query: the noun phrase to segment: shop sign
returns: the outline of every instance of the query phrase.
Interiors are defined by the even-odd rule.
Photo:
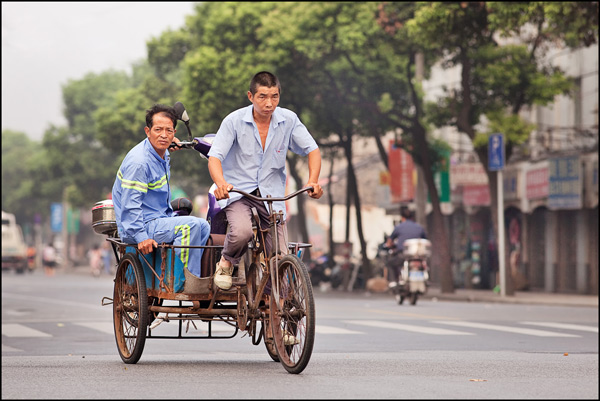
[[[440,163],[439,169],[434,170],[434,184],[437,190],[440,202],[450,202],[451,193],[450,188],[449,170],[450,160],[450,151],[444,151],[443,156]],[[428,202],[431,203],[430,195],[428,193]]]
[[[462,163],[464,164],[451,165],[450,170],[450,181],[452,188],[463,185],[488,185],[488,177],[486,171],[481,163]]]
[[[396,146],[394,140],[390,141],[388,156],[389,169],[391,176],[390,189],[392,203],[397,203],[410,201],[414,199],[415,193],[413,178],[413,173],[414,165],[411,155],[399,146]]]
[[[503,191],[504,199],[511,200],[520,198],[519,183],[519,170],[515,169],[505,169],[503,177]]]
[[[463,204],[466,206],[490,206],[490,194],[488,185],[464,185],[463,188]]]
[[[548,168],[545,164],[544,166],[539,168],[531,169],[526,173],[526,195],[527,199],[531,199],[544,198],[548,196],[548,190],[549,186],[548,177]]]
[[[562,157],[554,158],[549,160],[549,184],[548,207],[551,209],[578,209],[582,207],[582,185],[581,164],[579,156],[574,156],[570,157]]]
[[[598,192],[599,188],[598,177],[598,153],[594,154],[588,155],[582,157],[585,181],[585,188],[584,192],[585,196],[585,207],[592,208],[598,206]]]

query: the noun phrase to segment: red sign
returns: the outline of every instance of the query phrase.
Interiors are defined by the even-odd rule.
[[[526,195],[527,199],[543,198],[548,196],[549,192],[548,167],[542,167],[544,168],[532,169],[526,173]]]
[[[490,194],[488,185],[463,185],[463,204],[467,206],[490,206]]]
[[[488,184],[488,177],[486,172],[481,163],[464,163],[456,165],[451,165],[450,170],[450,180],[452,187],[455,187],[463,185],[477,185]]]
[[[392,203],[398,203],[414,200],[414,193],[413,170],[414,166],[412,158],[410,154],[401,148],[394,145],[394,140],[390,140],[390,144],[388,156],[389,169],[391,177],[390,188]]]

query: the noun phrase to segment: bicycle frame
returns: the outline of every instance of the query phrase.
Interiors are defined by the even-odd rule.
[[[280,255],[279,238],[277,226],[283,223],[283,212],[279,212],[273,211],[273,202],[278,201],[286,201],[302,193],[313,189],[313,187],[306,187],[284,197],[270,197],[272,196],[260,197],[235,189],[231,189],[230,192],[236,192],[253,200],[267,203],[267,210],[269,217],[269,226],[262,230],[259,217],[255,209],[253,211],[253,218],[256,224],[256,233],[251,242],[253,246],[258,239],[260,244],[257,248],[251,247],[252,257],[251,262],[260,267],[260,257],[262,253],[264,259],[269,265],[268,274],[263,274],[257,293],[248,296],[254,298],[249,300],[252,310],[256,309],[264,294],[264,290],[269,280],[273,277],[271,281],[271,291],[276,300],[280,297],[279,286],[278,267]],[[264,246],[264,235],[270,232],[272,243],[270,254],[267,254],[267,250]],[[293,253],[297,253],[299,249],[312,246],[309,244],[295,244]],[[277,302],[278,312],[281,312],[281,305]]]

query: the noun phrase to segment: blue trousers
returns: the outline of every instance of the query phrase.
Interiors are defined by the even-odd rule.
[[[159,243],[171,243],[176,246],[205,246],[210,234],[210,226],[205,219],[192,216],[178,216],[174,217],[162,218],[153,220],[146,224],[146,230],[149,236]],[[197,277],[201,276],[201,260],[204,249],[200,248],[175,248],[175,252],[183,264],[184,268]]]

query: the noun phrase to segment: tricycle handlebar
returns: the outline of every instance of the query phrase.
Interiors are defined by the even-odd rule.
[[[179,144],[172,142],[168,149],[177,148],[185,148],[190,149],[188,148],[193,148],[198,142],[194,139],[195,140],[187,141],[180,141]]]
[[[298,195],[303,192],[315,189],[311,186],[300,189],[301,190],[295,191],[295,192],[284,197],[273,197],[269,196],[265,197],[259,197],[243,191],[236,189],[232,189],[228,192],[236,192],[256,201],[264,201],[268,202],[277,201],[286,201]]]

